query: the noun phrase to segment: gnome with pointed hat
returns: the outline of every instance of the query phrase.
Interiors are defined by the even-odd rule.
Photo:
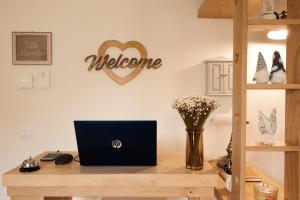
[[[269,79],[270,79],[271,83],[285,83],[286,81],[286,71],[284,67],[283,62],[281,58],[280,53],[277,51],[275,51],[273,57],[273,63]]]
[[[253,81],[256,81],[256,83],[260,83],[261,84],[270,82],[269,81],[269,74],[266,63],[263,56],[261,52],[259,52],[257,65],[256,72],[254,76]]]

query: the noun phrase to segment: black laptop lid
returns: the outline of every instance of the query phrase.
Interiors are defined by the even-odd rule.
[[[157,132],[156,134],[157,125],[156,121],[74,121],[78,149],[81,165],[117,165],[140,166],[151,166],[156,165],[157,141]]]

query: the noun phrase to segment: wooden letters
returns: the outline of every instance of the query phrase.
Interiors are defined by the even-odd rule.
[[[98,50],[98,55],[91,55],[85,58],[85,62],[91,61],[87,71],[92,71],[93,69],[97,71],[103,70],[108,76],[118,84],[122,85],[128,82],[133,79],[144,69],[159,69],[162,65],[162,60],[159,58],[155,59],[151,58],[147,58],[147,51],[145,47],[140,43],[136,41],[129,41],[125,43],[122,43],[116,40],[108,40],[101,45]],[[124,51],[129,48],[133,48],[137,49],[141,56],[140,58],[128,58],[121,54],[116,58],[110,57],[110,55],[106,54],[107,49],[112,48],[110,47],[115,47],[120,49],[120,50]],[[132,69],[132,72],[125,76],[121,77],[111,70],[119,68],[128,68]]]

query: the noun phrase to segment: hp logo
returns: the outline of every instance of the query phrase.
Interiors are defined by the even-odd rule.
[[[119,140],[113,140],[112,142],[112,146],[114,149],[118,149],[122,147],[122,142]]]

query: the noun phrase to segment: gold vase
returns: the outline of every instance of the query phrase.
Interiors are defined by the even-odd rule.
[[[204,129],[196,130],[192,130],[186,129],[187,134],[186,141],[186,168],[188,169],[195,170],[199,170],[203,169],[204,162],[203,149],[203,133]]]

